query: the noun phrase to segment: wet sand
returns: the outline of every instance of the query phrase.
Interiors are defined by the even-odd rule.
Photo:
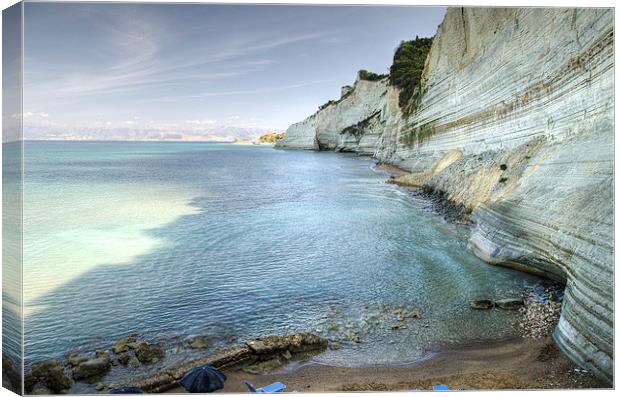
[[[606,387],[589,373],[578,370],[557,348],[550,338],[534,339],[517,338],[506,341],[465,345],[457,349],[444,351],[423,362],[401,366],[352,368],[335,367],[309,362],[283,368],[270,374],[261,375],[251,374],[241,371],[224,371],[228,377],[223,392],[248,392],[242,381],[248,380],[258,387],[277,381],[287,384],[287,391],[309,392],[366,391],[407,391],[412,389],[430,390],[432,386],[439,383],[448,385],[451,389],[482,390],[515,389],[555,389],[602,388]],[[168,393],[183,393],[184,389],[176,388]]]

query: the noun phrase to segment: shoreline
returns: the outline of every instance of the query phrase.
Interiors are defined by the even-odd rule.
[[[248,391],[242,381],[248,380],[258,387],[279,381],[287,385],[287,391],[310,392],[376,391],[391,391],[430,390],[434,384],[447,384],[451,389],[480,390],[606,388],[592,374],[576,368],[557,347],[550,337],[537,339],[515,338],[503,341],[466,343],[459,347],[436,352],[429,358],[411,364],[356,367],[340,367],[308,361],[289,365],[268,374],[251,374],[242,370],[223,370],[227,377],[223,392],[237,393]],[[166,393],[186,393],[181,387],[169,389]]]

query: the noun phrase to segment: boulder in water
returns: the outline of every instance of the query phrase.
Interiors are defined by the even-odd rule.
[[[472,309],[481,310],[491,309],[494,305],[493,301],[488,299],[483,299],[479,300],[473,300],[469,302],[469,304]]]
[[[27,389],[31,389],[35,384],[39,383],[45,386],[54,393],[59,393],[71,387],[72,383],[71,379],[67,376],[65,374],[60,364],[57,360],[49,360],[33,364],[31,372],[25,379],[25,385]]]
[[[203,349],[208,348],[211,344],[211,342],[206,338],[202,336],[198,336],[194,338],[193,338],[191,342],[190,343],[190,347],[193,349]]]
[[[515,310],[521,308],[524,304],[523,299],[517,298],[507,298],[509,299],[504,299],[496,300],[495,302],[495,306],[499,307],[499,308],[507,310]]]
[[[164,357],[165,357],[165,351],[161,346],[147,342],[140,342],[137,346],[135,350],[137,359],[142,363],[147,364],[155,363]]]
[[[130,348],[133,349],[136,347],[136,338],[133,336],[128,336],[128,337],[117,340],[114,344],[112,348],[113,353],[117,354],[125,352],[129,350]]]
[[[100,355],[100,357],[93,358],[81,363],[73,369],[73,378],[76,380],[93,378],[100,377],[104,375],[110,370],[111,364],[109,356],[105,355]]]
[[[66,357],[64,362],[65,366],[70,367],[74,367],[78,365],[83,362],[87,361],[88,359],[89,358],[73,353]]]

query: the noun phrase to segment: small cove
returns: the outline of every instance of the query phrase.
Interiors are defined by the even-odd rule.
[[[478,340],[496,340],[515,336],[514,311],[472,311],[468,305],[469,299],[519,297],[524,288],[538,284],[539,278],[512,270],[486,265],[467,249],[468,226],[449,223],[429,209],[429,203],[385,182],[389,174],[373,169],[371,160],[343,154],[275,150],[265,147],[201,143],[26,142],[25,220],[27,227],[25,255],[25,302],[38,310],[26,311],[26,362],[61,356],[72,349],[91,351],[96,347],[108,348],[114,340],[135,331],[164,344],[169,352],[165,360],[145,370],[149,371],[202,354],[186,347],[188,338],[199,335],[213,338],[213,347],[231,345],[256,336],[304,331],[314,332],[338,343],[338,350],[326,350],[313,361],[329,365],[356,366],[404,363],[421,359],[440,346]],[[398,310],[419,310],[423,316],[399,321],[393,313]],[[40,217],[38,210],[63,207],[52,217]],[[55,274],[64,277],[50,289],[37,287],[54,281]],[[103,250],[99,244],[112,238],[114,243]]]

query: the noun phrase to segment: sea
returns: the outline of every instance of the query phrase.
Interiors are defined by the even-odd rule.
[[[26,364],[49,358],[61,358],[69,352],[108,348],[117,339],[133,332],[166,346],[169,352],[161,366],[202,354],[187,346],[194,336],[204,336],[215,348],[242,343],[249,338],[306,331],[329,338],[333,348],[311,359],[319,363],[344,366],[362,366],[413,362],[448,347],[471,341],[500,340],[518,335],[516,312],[500,310],[474,311],[467,304],[471,299],[520,297],[524,289],[535,288],[542,281],[534,276],[481,262],[468,247],[469,225],[446,222],[427,199],[385,182],[390,175],[376,168],[371,159],[350,154],[281,150],[266,146],[181,142],[76,142],[28,141],[24,142],[23,261],[24,332]],[[407,317],[416,310],[422,318]]]

